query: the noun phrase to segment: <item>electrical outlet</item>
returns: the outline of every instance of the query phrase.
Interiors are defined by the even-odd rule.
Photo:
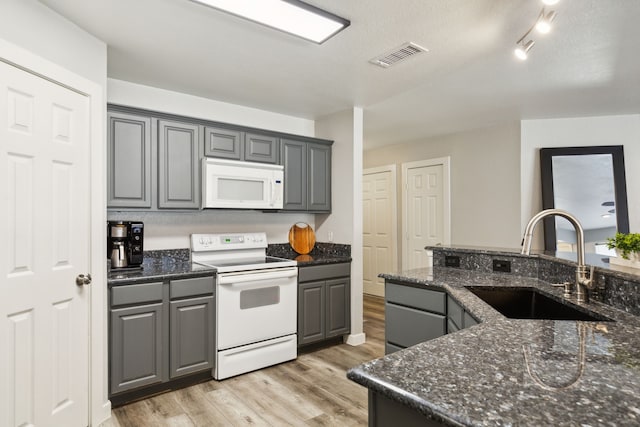
[[[498,260],[494,259],[493,262],[493,271],[496,272],[503,272],[510,273],[511,271],[511,263],[510,261],[502,260]]]
[[[334,235],[332,231],[329,231],[328,234],[328,240],[329,242],[333,242],[334,238]]]
[[[458,256],[453,256],[449,255],[451,256],[445,256],[445,266],[448,267],[460,267],[460,257]]]

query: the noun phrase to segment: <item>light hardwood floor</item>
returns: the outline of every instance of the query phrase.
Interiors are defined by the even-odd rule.
[[[382,298],[364,295],[364,330],[368,342],[358,347],[341,344],[302,353],[293,361],[218,382],[214,380],[179,390],[166,393],[114,409],[111,418],[104,426],[117,427],[169,426],[174,427],[211,426],[307,426],[367,426],[367,393],[365,388],[346,379],[346,370],[365,361],[384,356],[384,302]]]

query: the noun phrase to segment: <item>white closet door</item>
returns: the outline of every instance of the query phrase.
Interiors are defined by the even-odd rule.
[[[0,61],[0,201],[0,316],[0,371],[0,425],[13,426],[31,425],[80,426],[88,424],[89,314],[90,287],[76,285],[76,276],[88,273],[90,266],[90,238],[89,103],[87,97]]]

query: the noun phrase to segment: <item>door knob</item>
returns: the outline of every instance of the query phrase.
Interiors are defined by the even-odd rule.
[[[87,274],[86,276],[83,274],[79,274],[76,278],[76,285],[81,286],[85,285],[89,285],[92,281],[92,278],[90,274]]]

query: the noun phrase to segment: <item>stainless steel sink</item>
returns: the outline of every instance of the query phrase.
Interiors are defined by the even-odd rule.
[[[471,286],[466,288],[495,309],[508,318],[521,319],[573,320],[586,321],[610,321],[612,320],[582,308],[566,304],[556,300],[532,288],[498,288]]]

